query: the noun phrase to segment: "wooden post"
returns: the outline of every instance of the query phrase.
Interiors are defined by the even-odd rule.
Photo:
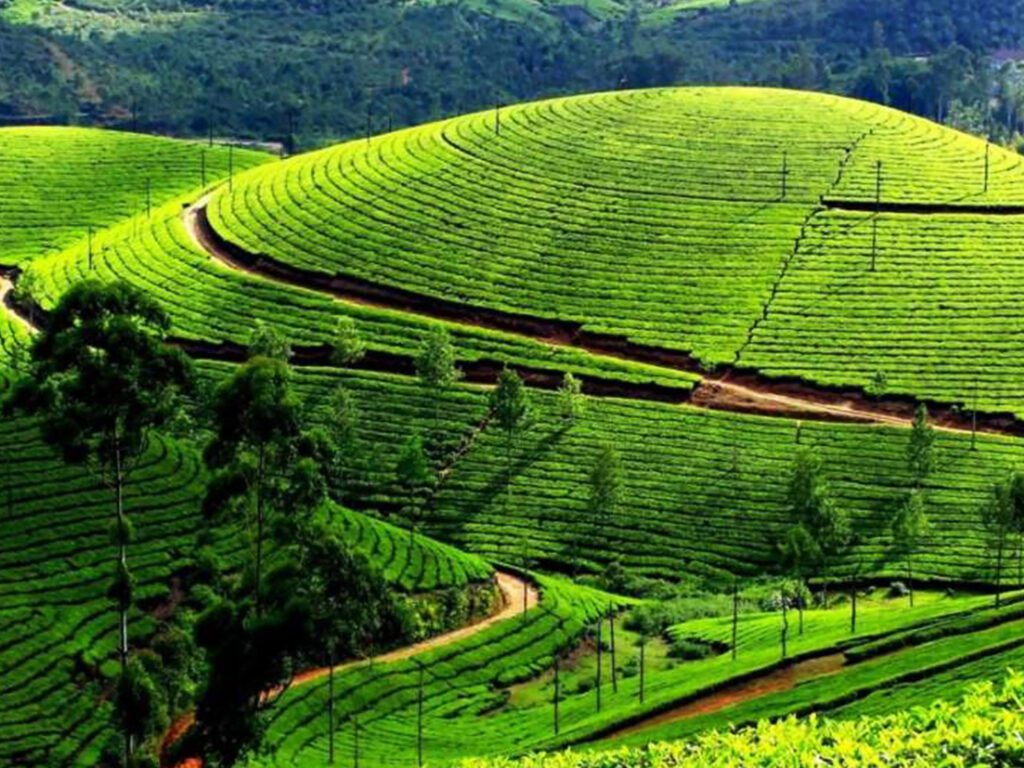
[[[333,648],[329,654],[328,687],[328,732],[329,740],[328,763],[333,765],[335,761],[335,713],[334,690],[334,658]]]
[[[596,636],[597,652],[596,684],[595,688],[596,692],[596,708],[599,713],[601,710],[601,678],[602,656],[601,642],[602,628],[602,619],[599,617],[597,621],[597,632]]]
[[[878,160],[876,166],[876,207],[875,216],[873,220],[872,241],[871,266],[870,271],[874,272],[876,267],[878,236],[878,221],[881,214],[882,172],[882,161]]]
[[[857,591],[855,582],[851,582],[850,594],[851,602],[851,623],[850,628],[851,634],[856,634],[857,610]]]
[[[780,640],[781,640],[781,658],[784,659],[787,657],[787,645],[788,625],[787,602],[785,594],[781,592],[782,618],[782,624]]]
[[[559,733],[559,710],[560,688],[560,660],[557,652],[554,659],[554,733],[557,737]]]
[[[986,141],[985,151],[984,172],[984,177],[983,192],[986,193],[989,191],[990,167],[990,144]]]
[[[783,154],[781,177],[781,200],[786,200],[788,191],[788,177],[789,173],[788,162],[788,150],[785,150]]]
[[[640,655],[639,678],[639,695],[640,703],[643,704],[645,695],[645,654],[646,636],[642,634],[640,638]]]
[[[734,579],[733,589],[732,612],[731,645],[731,657],[734,662],[737,657],[738,618],[738,582]]]
[[[610,647],[611,677],[613,693],[617,693],[616,653],[615,632],[615,619],[614,610],[610,606],[609,613],[610,637]]]
[[[971,441],[971,450],[976,452],[977,448],[976,440],[977,428],[977,412],[978,390],[978,377],[976,373],[974,381],[973,403],[972,412]]]
[[[423,685],[424,669],[422,663],[419,663],[419,677],[417,707],[417,746],[418,766],[422,768],[423,764]]]
[[[353,713],[353,725],[354,745],[353,750],[354,768],[359,768],[360,760],[359,729],[358,716]]]

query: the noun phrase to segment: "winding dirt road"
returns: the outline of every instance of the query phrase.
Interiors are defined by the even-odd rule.
[[[854,388],[840,390],[818,387],[808,382],[770,379],[751,371],[724,367],[714,375],[703,374],[700,362],[680,351],[639,346],[621,337],[589,333],[576,324],[458,305],[454,303],[356,279],[309,272],[246,250],[229,242],[216,232],[205,213],[212,191],[182,211],[185,228],[194,245],[227,268],[273,282],[283,283],[329,296],[339,301],[416,314],[514,334],[545,344],[577,348],[597,355],[682,370],[700,375],[701,380],[691,393],[676,400],[707,409],[801,419],[909,427],[917,404],[912,398],[873,398]],[[1011,416],[979,415],[975,426],[969,414],[945,404],[930,404],[929,408],[933,424],[942,431],[964,433],[983,432],[1024,436],[1024,426]],[[636,399],[657,399],[637,388]]]
[[[440,635],[367,659],[358,659],[335,665],[334,671],[338,673],[361,665],[384,664],[408,659],[425,652],[450,645],[479,633],[498,623],[516,618],[540,603],[540,593],[536,586],[527,580],[508,572],[496,570],[494,575],[502,597],[501,607],[494,613],[478,621]],[[194,717],[191,712],[174,721],[165,733],[161,743],[161,766],[170,766],[167,757],[168,749],[194,724]],[[295,687],[328,677],[330,667],[319,667],[296,674],[288,687]],[[174,768],[202,768],[203,763],[200,758],[191,757],[177,764]],[[283,689],[278,688],[266,692],[264,696],[269,699],[279,695]]]

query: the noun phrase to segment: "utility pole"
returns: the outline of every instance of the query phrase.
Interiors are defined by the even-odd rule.
[[[419,676],[417,706],[417,745],[418,767],[422,768],[423,764],[423,696],[424,668],[421,662],[417,662],[419,666]]]
[[[737,657],[738,616],[738,583],[734,578],[732,601],[732,616],[731,639],[731,657],[734,662]]]
[[[882,161],[878,160],[876,166],[876,207],[875,216],[873,220],[872,247],[871,262],[870,271],[874,272],[876,268],[877,249],[878,239],[878,221],[881,214],[882,172]]]
[[[597,632],[596,636],[597,654],[596,683],[595,689],[596,691],[596,708],[599,713],[601,710],[601,678],[602,656],[601,642],[602,630],[602,619],[598,616],[597,625]]]
[[[978,375],[976,372],[974,379],[974,385],[972,415],[971,444],[971,450],[976,452],[977,448],[976,442],[977,426],[978,391]]]
[[[559,654],[556,653],[554,659],[554,734],[558,736],[560,727],[559,718],[560,681],[560,661]]]
[[[986,193],[989,191],[990,167],[990,151],[991,145],[986,141],[985,149],[984,172],[984,179],[983,192]]]
[[[785,150],[783,154],[781,177],[781,200],[786,201],[788,190],[788,177],[789,173],[788,158],[788,150]]]
[[[615,631],[615,620],[614,609],[610,607],[609,612],[610,638],[611,664],[611,677],[613,693],[617,693],[616,654]]]
[[[639,676],[639,699],[641,704],[644,704],[645,690],[645,654],[646,636],[641,633],[640,642],[640,653]]]

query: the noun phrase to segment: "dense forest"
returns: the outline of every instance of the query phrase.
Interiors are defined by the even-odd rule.
[[[548,95],[628,87],[694,83],[765,84],[830,91],[868,98],[980,132],[991,117],[994,134],[1004,139],[1014,134],[1019,89],[1013,66],[1000,67],[990,54],[1024,44],[1024,0],[995,4],[981,0],[902,0],[884,3],[849,0],[759,0],[674,9],[662,2],[538,4],[522,0],[440,3],[334,0],[219,0],[157,0],[143,4],[127,0],[0,0],[0,119],[7,123],[46,121],[96,123],[182,135],[219,134],[313,145],[327,140]]]

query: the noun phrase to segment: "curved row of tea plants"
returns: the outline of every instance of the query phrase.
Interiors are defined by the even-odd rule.
[[[435,398],[414,379],[388,374],[305,368],[296,374],[296,385],[310,403],[323,402],[339,384],[348,390],[362,415],[357,429],[366,445],[373,445],[375,459],[360,480],[357,495],[362,505],[400,513],[406,499],[394,480],[399,451],[413,432],[445,446],[434,467],[444,472],[425,517],[428,534],[501,561],[564,569],[571,560],[583,567],[602,567],[613,560],[636,572],[675,579],[682,574],[752,575],[777,567],[776,543],[788,524],[786,493],[798,441],[819,455],[835,502],[849,514],[860,539],[838,572],[860,565],[866,575],[901,577],[905,566],[892,550],[889,535],[891,517],[914,483],[905,464],[909,429],[805,422],[609,398],[586,398],[584,413],[573,423],[563,418],[556,394],[531,389],[531,426],[517,438],[513,451],[511,504],[506,493],[506,444],[504,432],[487,423],[489,388],[464,384],[441,396],[435,415]],[[927,579],[992,581],[993,573],[990,543],[979,514],[993,483],[1024,463],[1024,449],[1013,439],[980,434],[974,451],[969,434],[937,433],[934,469],[923,485],[931,527],[914,562],[915,576]],[[621,499],[617,511],[605,520],[594,520],[588,511],[589,476],[600,447],[614,444],[621,462]],[[227,368],[210,363],[203,369],[216,376]]]
[[[244,149],[110,131],[64,127],[23,127],[0,129],[0,265],[15,266],[46,252],[64,249],[85,235],[89,227],[101,229],[146,210],[148,184],[150,205],[156,206],[191,189],[227,176],[230,168],[235,174],[271,159],[267,154]]]
[[[221,236],[252,252],[323,274],[339,273],[470,305],[583,323],[586,329],[628,336],[634,342],[690,351],[707,364],[735,363],[830,384],[869,385],[877,372],[887,377],[887,390],[966,404],[973,394],[977,360],[998,362],[999,372],[979,381],[978,406],[990,410],[1024,408],[1024,394],[1014,388],[1022,368],[1004,331],[1020,312],[1013,300],[1000,301],[1009,282],[984,241],[998,219],[963,215],[949,219],[950,237],[960,246],[938,250],[923,242],[915,260],[897,258],[901,242],[919,239],[902,217],[887,218],[879,237],[880,272],[869,273],[871,214],[844,217],[859,222],[856,247],[844,243],[845,223],[820,214],[820,198],[874,201],[877,163],[882,162],[882,201],[938,205],[1024,205],[1024,165],[1018,156],[946,128],[884,108],[830,96],[761,89],[702,88],[609,93],[547,101],[467,116],[335,147],[246,173],[210,201],[210,220]],[[786,293],[802,267],[814,271],[796,299]],[[862,298],[881,291],[884,305],[869,308]],[[980,296],[980,305],[965,312],[963,296]],[[1010,230],[996,242],[1011,242]]]
[[[1000,675],[1005,682],[978,686],[957,702],[938,702],[885,717],[866,717],[847,722],[824,719],[790,719],[777,723],[764,722],[737,732],[712,732],[689,742],[659,743],[638,749],[624,749],[592,754],[541,755],[522,759],[473,760],[462,763],[460,768],[665,768],[688,765],[728,768],[737,765],[768,765],[824,762],[828,764],[925,766],[946,764],[1013,765],[1024,759],[1019,737],[1024,724],[1024,709],[1021,705],[1024,681],[1019,674]]]

